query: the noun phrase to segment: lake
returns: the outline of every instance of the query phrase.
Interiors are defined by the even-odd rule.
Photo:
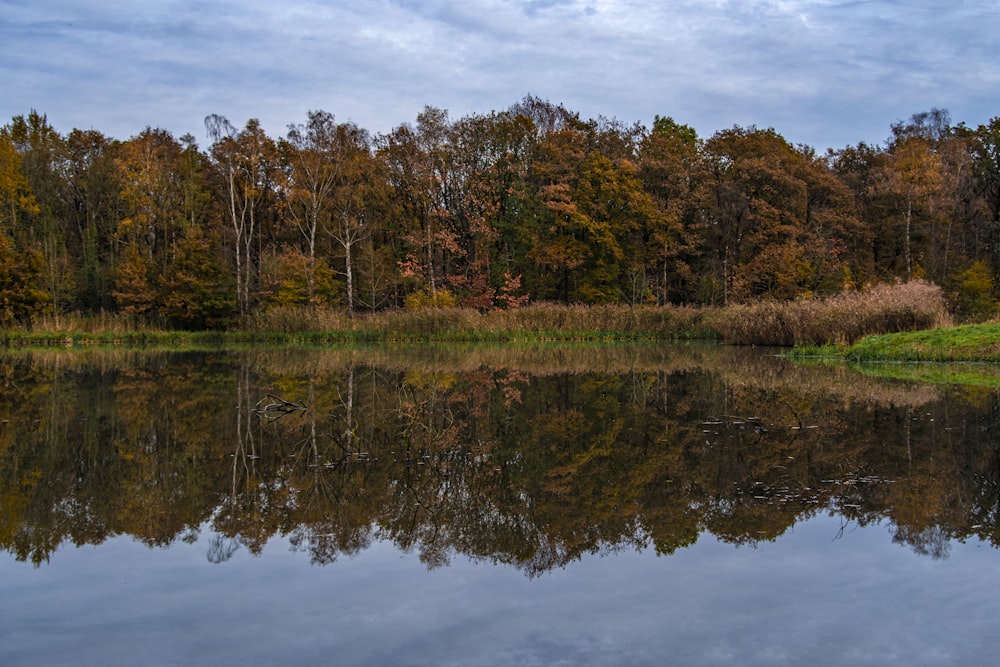
[[[986,665],[1000,652],[1000,394],[997,389],[885,379],[842,365],[796,365],[771,351],[706,345],[536,346],[298,349],[21,351],[0,358],[0,666],[253,665]]]

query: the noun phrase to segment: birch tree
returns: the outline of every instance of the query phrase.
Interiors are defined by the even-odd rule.
[[[371,151],[371,143],[368,133],[352,123],[337,125],[335,132],[335,143],[338,162],[333,193],[333,213],[325,230],[331,239],[339,245],[344,254],[344,272],[347,307],[349,314],[355,311],[355,247],[371,235],[372,222],[369,218],[367,197],[380,179],[377,175]]]
[[[306,125],[291,125],[284,146],[289,166],[289,176],[286,203],[290,214],[305,244],[307,257],[306,273],[307,299],[310,304],[314,304],[315,294],[317,237],[320,229],[329,225],[333,196],[342,162],[339,158],[337,140],[337,126],[333,115],[324,111],[310,111]]]
[[[254,247],[264,204],[271,188],[277,167],[277,149],[274,142],[265,134],[257,119],[249,120],[244,129],[238,132],[223,116],[210,115],[205,121],[209,136],[214,142],[211,148],[211,153],[217,173],[222,200],[233,234],[235,265],[235,282],[238,308],[241,315],[247,315],[252,305],[251,291],[257,276]]]

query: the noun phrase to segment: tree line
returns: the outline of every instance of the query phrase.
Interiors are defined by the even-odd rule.
[[[427,107],[411,122],[377,135],[318,110],[275,140],[254,119],[240,129],[220,115],[205,118],[207,149],[188,133],[176,139],[168,130],[150,128],[123,142],[92,129],[58,132],[35,110],[0,127],[0,324],[25,323],[41,315],[113,313],[166,326],[197,328],[234,326],[243,318],[285,306],[339,309],[351,313],[410,307],[455,305],[483,310],[514,307],[529,302],[722,305],[757,300],[822,296],[882,282],[923,278],[945,286],[961,319],[990,316],[995,310],[995,280],[1000,270],[1000,116],[979,127],[952,124],[948,112],[936,108],[892,125],[884,145],[859,144],[821,154],[809,146],[793,145],[773,129],[735,126],[706,137],[668,117],[656,117],[651,127],[601,117],[587,120],[563,106],[529,96],[505,110],[453,119],[444,109]]]

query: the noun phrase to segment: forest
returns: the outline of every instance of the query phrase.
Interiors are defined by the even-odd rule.
[[[823,297],[874,285],[921,279],[943,286],[957,321],[983,320],[995,316],[1000,257],[1000,116],[976,127],[953,123],[947,110],[932,109],[891,125],[884,145],[859,144],[820,153],[810,146],[793,145],[774,129],[734,126],[704,139],[691,127],[658,115],[650,127],[608,118],[586,119],[562,106],[529,95],[505,110],[456,118],[432,106],[385,134],[375,134],[324,111],[309,111],[304,123],[289,125],[285,137],[269,137],[256,119],[239,128],[221,115],[205,117],[205,148],[194,136],[151,127],[124,141],[91,129],[60,134],[37,110],[14,118],[0,129],[0,326],[28,326],[40,317],[105,314],[164,327],[195,330],[238,327],[248,317],[282,307],[317,308],[351,314],[433,306],[458,306],[487,312],[531,303],[716,305]]]

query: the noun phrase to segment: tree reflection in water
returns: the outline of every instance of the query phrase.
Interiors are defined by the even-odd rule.
[[[941,388],[869,378],[842,367],[803,368],[758,351],[681,346],[638,348],[499,348],[394,350],[162,352],[43,352],[14,354],[0,359],[3,390],[0,406],[0,546],[22,560],[44,563],[61,544],[95,544],[121,533],[158,547],[210,530],[209,561],[222,564],[241,547],[257,554],[274,535],[282,535],[317,563],[328,564],[386,538],[432,567],[444,566],[454,554],[516,566],[529,576],[567,565],[584,554],[650,548],[667,555],[696,542],[704,531],[736,546],[774,540],[798,522],[823,512],[839,515],[845,524],[891,523],[892,539],[933,558],[947,557],[950,541],[975,536],[998,545],[1000,406],[996,389]],[[305,406],[274,420],[259,407],[268,394]]]

